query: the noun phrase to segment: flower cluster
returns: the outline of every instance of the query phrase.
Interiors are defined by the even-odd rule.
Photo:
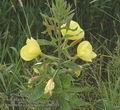
[[[72,20],[71,19],[69,26],[66,25],[68,24],[64,24],[60,27],[62,28],[61,31],[61,32],[64,37],[66,37],[70,40],[82,40],[84,37],[84,30],[80,27],[78,23]],[[92,62],[92,58],[93,60],[97,55],[96,56],[95,52],[92,51],[92,44],[91,46],[90,42],[86,41],[84,41],[80,43],[77,48],[77,56],[81,59],[88,62]]]
[[[61,30],[60,30],[62,35],[65,39],[72,40],[79,40],[81,41],[79,44],[78,44],[76,56],[82,60],[88,62],[92,62],[93,59],[97,56],[95,52],[93,52],[92,46],[89,41],[82,41],[81,40],[83,39],[85,34],[84,30],[80,27],[78,23],[72,20],[68,23],[64,23],[66,24],[61,25]],[[43,54],[39,45],[37,41],[31,37],[30,39],[28,38],[26,42],[26,45],[21,48],[20,52],[20,56],[26,61],[30,61],[38,57],[38,56],[42,56],[42,54]],[[54,79],[52,78],[50,78],[47,83],[44,90],[44,94],[45,94],[49,93],[48,94],[52,95],[52,92],[55,86]],[[75,73],[79,76],[80,73],[79,73],[81,69],[83,67],[79,67],[81,68],[77,70],[76,71]],[[29,84],[31,84],[32,80],[33,80],[33,78],[29,80]]]

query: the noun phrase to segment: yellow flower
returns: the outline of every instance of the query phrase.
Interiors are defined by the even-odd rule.
[[[44,94],[48,94],[49,93],[51,97],[52,93],[53,88],[54,90],[55,84],[53,80],[53,78],[52,78],[47,82],[47,86],[46,84],[44,91]]]
[[[88,41],[84,41],[78,45],[77,50],[77,56],[83,60],[88,62],[92,62],[92,58],[93,59],[97,56],[96,53],[95,54],[92,50],[92,46]]]
[[[80,27],[78,23],[72,20],[71,19],[69,26],[68,28],[67,25],[68,24],[63,24],[61,27],[61,31],[62,35],[67,37],[67,39],[72,40],[78,40],[84,38],[84,30]]]
[[[32,38],[28,39],[27,38],[26,45],[22,47],[20,51],[20,55],[25,61],[29,61],[37,57],[42,54],[41,50],[39,46],[39,45],[36,40],[31,37]]]

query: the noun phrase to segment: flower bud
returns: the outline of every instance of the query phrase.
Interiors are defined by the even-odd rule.
[[[81,66],[79,66],[79,68],[75,70],[75,73],[76,77],[79,77],[81,73],[83,67]]]
[[[52,94],[52,90],[54,89],[55,85],[54,80],[53,82],[53,78],[52,78],[47,82],[47,86],[46,84],[44,91],[44,94],[48,94],[48,92],[51,96]]]
[[[40,76],[34,76],[28,80],[28,87],[30,90],[33,86],[32,84],[33,82],[34,81]]]

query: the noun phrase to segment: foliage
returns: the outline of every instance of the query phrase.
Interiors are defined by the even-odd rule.
[[[119,110],[120,100],[120,85],[120,73],[119,68],[120,64],[119,59],[119,54],[120,16],[119,14],[120,10],[120,0],[56,0],[56,3],[49,0],[45,1],[46,0],[1,0],[0,3],[0,110],[27,110],[25,109],[33,110],[40,110],[40,107],[36,108],[32,106],[22,107],[21,106],[15,107],[11,104],[15,101],[10,101],[11,107],[6,104],[6,100],[10,98],[12,93],[16,95],[20,94],[20,99],[26,97],[25,103],[42,102],[42,105],[49,104],[48,99],[57,102],[58,100],[61,105],[59,109],[64,110],[64,109],[68,110],[76,108],[82,110]],[[83,63],[81,60],[73,62],[73,57],[76,52],[76,47],[78,42],[68,42],[66,49],[69,51],[62,53],[63,51],[59,49],[57,51],[59,40],[63,43],[63,38],[58,40],[55,33],[57,27],[67,22],[69,23],[72,18],[78,22],[85,31],[85,39],[90,41],[93,46],[98,54],[98,58],[93,63],[89,64],[82,65]],[[19,50],[25,43],[26,38],[32,36],[36,38],[41,48],[44,53],[49,55],[45,56],[43,60],[37,59],[28,63],[21,60],[19,56]],[[56,71],[57,67],[60,67],[60,71],[58,73],[55,77],[55,88],[51,97],[48,95],[44,95],[44,89],[48,80],[53,76]],[[58,109],[57,106],[42,107],[41,109],[50,110]],[[62,54],[60,56],[66,60],[59,62],[57,58],[59,50]],[[82,68],[82,71],[79,77],[76,77],[76,70],[80,72]],[[71,61],[63,62],[68,59],[71,59]],[[81,69],[78,64],[83,66]],[[73,53],[71,56],[67,53]],[[49,56],[50,55],[55,55],[55,57]],[[22,1],[22,5],[21,5],[19,1]],[[40,63],[35,64],[36,61]],[[114,48],[116,49],[114,53]],[[43,24],[45,27],[44,29]],[[13,97],[16,98],[17,96]]]

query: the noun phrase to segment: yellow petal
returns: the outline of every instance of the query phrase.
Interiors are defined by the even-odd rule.
[[[39,45],[37,41],[31,37],[31,39],[27,39],[26,44],[29,45],[33,45],[37,47],[39,47]]]
[[[71,19],[69,27],[67,30],[66,24],[63,24],[61,27],[61,31],[62,35],[67,37],[67,39],[72,40],[78,40],[84,38],[84,30],[80,27],[78,23],[72,20]]]
[[[96,55],[92,50],[92,46],[88,41],[84,41],[78,45],[77,50],[77,56],[83,60],[88,62],[92,62],[92,59],[96,57]]]
[[[93,55],[90,57],[95,58],[97,57],[97,54],[94,52],[93,51],[91,55]]]
[[[20,51],[20,55],[25,61],[29,61],[37,57],[42,54],[41,50],[38,43],[37,42],[37,41],[32,38],[31,39],[27,39],[26,44],[26,45],[22,47]]]
[[[23,47],[22,48],[20,51],[20,56],[21,56],[23,60],[28,61],[29,61],[33,59],[33,55],[32,57],[31,54],[29,54],[27,45]]]

